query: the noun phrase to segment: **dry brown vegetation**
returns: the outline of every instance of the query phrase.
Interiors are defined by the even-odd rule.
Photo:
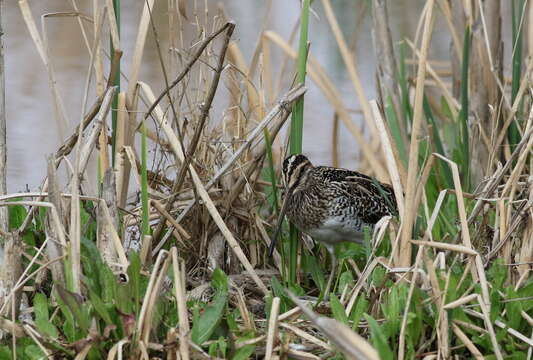
[[[532,32],[533,23],[524,21],[526,3],[514,0],[513,24],[517,36],[502,50],[500,2],[428,0],[422,13],[411,16],[420,23],[415,38],[392,44],[385,0],[372,0],[368,14],[373,16],[374,45],[378,60],[379,100],[369,99],[362,86],[356,61],[329,0],[315,4],[330,26],[362,112],[362,124],[356,123],[339,90],[309,50],[306,87],[317,87],[362,151],[360,170],[393,184],[400,215],[379,222],[364,247],[347,245],[339,249],[343,263],[331,301],[309,308],[323,289],[326,253],[304,239],[294,255],[286,244],[270,259],[266,256],[281,190],[276,169],[287,143],[279,134],[306,88],[295,81],[294,60],[303,55],[277,33],[264,29],[248,64],[232,35],[236,24],[226,19],[223,9],[205,8],[197,2],[169,1],[166,23],[157,23],[151,12],[155,0],[147,0],[139,20],[137,40],[133,54],[123,54],[112,0],[96,1],[91,15],[82,15],[72,0],[72,12],[52,15],[77,17],[90,59],[79,127],[49,159],[47,173],[38,192],[2,195],[0,205],[10,211],[10,225],[2,227],[3,257],[0,274],[0,328],[3,333],[0,358],[157,358],[178,359],[201,358],[367,358],[531,358],[533,347],[533,157],[533,112],[530,79],[533,63],[518,34]],[[20,11],[46,68],[58,118],[62,118],[62,98],[55,86],[56,73],[44,38],[26,0],[19,0]],[[138,76],[148,33],[156,43],[165,90],[158,95]],[[453,42],[444,71],[429,56],[435,15],[444,17]],[[285,56],[281,66],[272,66],[271,49],[281,50]],[[220,119],[212,115],[213,99],[224,98]],[[120,71],[121,56],[133,59],[128,74]],[[161,42],[157,29],[169,26],[169,42]],[[504,56],[513,57],[511,74],[503,71]],[[87,171],[89,161],[98,161],[98,175]],[[291,271],[290,255],[298,259]],[[122,87],[117,88],[115,78],[121,77]]]

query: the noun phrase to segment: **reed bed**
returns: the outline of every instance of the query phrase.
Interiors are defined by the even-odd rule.
[[[1,230],[3,254],[0,275],[0,358],[35,359],[208,359],[231,358],[364,359],[533,358],[533,106],[531,88],[531,23],[524,0],[512,0],[512,43],[503,41],[500,2],[427,0],[421,14],[411,15],[419,24],[414,38],[392,43],[386,0],[371,0],[367,15],[373,18],[372,32],[377,59],[378,99],[370,99],[362,86],[357,61],[329,0],[302,2],[298,48],[264,25],[249,64],[232,36],[237,24],[228,20],[223,8],[206,7],[200,2],[169,1],[164,23],[152,16],[155,0],[146,0],[138,21],[136,45],[133,54],[123,54],[120,36],[120,0],[95,1],[91,15],[80,13],[74,0],[71,12],[53,15],[78,18],[90,62],[78,127],[48,160],[48,170],[38,191],[0,195],[0,205],[9,210],[9,227]],[[398,217],[386,217],[366,233],[365,245],[343,244],[336,251],[341,264],[333,293],[328,302],[319,302],[329,268],[326,251],[284,223],[281,244],[272,259],[266,256],[283,191],[278,166],[285,153],[302,151],[302,129],[305,118],[304,94],[308,87],[317,87],[335,113],[334,142],[341,124],[361,149],[360,170],[392,184],[399,207]],[[362,111],[361,123],[347,108],[335,84],[314,57],[309,17],[316,11],[329,25]],[[39,31],[28,0],[19,0],[20,11],[48,73],[58,124],[64,121],[63,98],[56,86],[56,74],[45,34]],[[139,76],[148,34],[156,46],[165,83],[159,95]],[[449,59],[431,59],[429,53],[436,16],[444,17],[452,42]],[[273,49],[284,54],[283,66],[272,66]],[[168,44],[157,34],[163,25],[169,28]],[[132,56],[128,74],[121,66],[122,56]],[[221,114],[213,112],[214,100],[223,98]],[[87,171],[90,160],[98,162],[97,174]],[[511,71],[504,70],[504,59],[511,59]],[[285,140],[279,130],[290,126]]]

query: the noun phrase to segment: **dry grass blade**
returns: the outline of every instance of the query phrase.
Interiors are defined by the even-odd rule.
[[[446,243],[437,242],[429,241],[423,241],[411,240],[411,243],[418,245],[423,245],[443,250],[452,251],[462,253],[473,256],[480,255],[475,251],[468,247],[464,246]]]
[[[274,344],[277,337],[278,325],[278,318],[280,301],[280,297],[273,297],[272,303],[268,325],[268,329],[267,338],[265,359],[269,360],[272,359]]]
[[[139,23],[137,36],[132,63],[131,72],[129,79],[128,88],[126,95],[127,107],[131,110],[134,99],[134,94],[138,79],[142,59],[144,51],[144,46],[150,21],[150,11],[153,7],[154,0],[147,0],[144,5],[140,23]]]
[[[418,159],[419,147],[418,138],[420,133],[423,111],[423,92],[426,73],[426,64],[429,46],[433,28],[433,14],[434,0],[429,0],[426,5],[428,10],[425,17],[423,36],[416,80],[416,85],[414,105],[414,111],[409,152],[408,173],[406,187],[406,203],[404,212],[402,236],[400,246],[400,262],[399,266],[405,267],[410,265],[412,249],[410,243],[414,221],[417,212],[417,208],[415,203],[417,178],[418,172]]]
[[[27,0],[19,0],[19,5],[25,22],[39,54],[45,66],[46,66],[49,78],[49,84],[54,100],[56,115],[60,129],[66,129],[67,125],[67,118],[62,99],[57,88],[57,83],[56,76],[43,41],[40,36],[29,6]],[[64,138],[62,134],[60,138]]]
[[[484,359],[483,355],[480,352],[477,348],[467,336],[456,324],[452,323],[452,330],[468,349],[476,359]]]
[[[287,292],[292,301],[301,308],[301,309],[311,321],[316,326],[328,337],[330,341],[338,347],[345,355],[349,359],[369,359],[367,360],[379,359],[377,351],[362,337],[354,332],[347,326],[333,319],[319,316],[311,310],[291,292],[288,289]]]
[[[377,133],[368,99],[364,91],[356,65],[353,57],[347,45],[332,8],[329,0],[324,0],[322,1],[328,22],[329,22],[338,45],[349,75],[359,100],[364,116],[366,122],[370,129],[372,129],[374,134]]]
[[[403,219],[404,215],[404,204],[403,189],[400,176],[398,169],[397,158],[395,149],[393,149],[388,130],[379,110],[376,101],[372,100],[370,104],[373,112],[373,118],[376,124],[381,141],[382,149],[384,153],[389,174],[391,178],[398,207],[400,219]]]

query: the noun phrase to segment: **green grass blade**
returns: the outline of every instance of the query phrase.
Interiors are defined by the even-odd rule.
[[[407,130],[410,126],[410,124],[412,117],[412,108],[410,103],[409,94],[409,89],[406,72],[405,59],[405,51],[406,45],[405,41],[401,41],[399,48],[399,64],[398,79],[400,87],[401,92],[402,110],[404,113],[405,124],[404,125]]]
[[[405,145],[401,135],[401,125],[399,121],[393,106],[391,97],[388,96],[385,108],[385,112],[389,127],[401,160],[405,167],[408,165],[408,158]]]
[[[465,189],[470,189],[470,163],[469,140],[468,113],[469,113],[468,85],[469,69],[470,43],[470,29],[468,25],[465,30],[463,46],[462,74],[461,77],[461,110],[459,116],[461,140],[460,151],[459,153],[462,159],[456,159],[461,166],[461,174],[463,177],[463,181]]]
[[[432,129],[432,133],[434,145],[437,152],[442,155],[448,157],[444,149],[443,143],[440,135],[439,128],[436,122],[432,111],[428,101],[426,95],[424,95],[423,104],[423,108],[427,122],[431,125]],[[438,162],[437,165],[441,174],[444,174],[444,180],[447,187],[452,188],[453,186],[453,178],[452,173],[449,167],[441,162]]]

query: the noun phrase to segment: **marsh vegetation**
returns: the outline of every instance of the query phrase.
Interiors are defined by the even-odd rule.
[[[249,62],[233,35],[238,24],[229,20],[222,6],[212,7],[198,1],[167,1],[166,17],[153,17],[154,0],[146,0],[139,16],[135,48],[125,54],[120,39],[120,0],[94,1],[91,14],[80,12],[74,0],[70,12],[48,14],[42,18],[75,18],[83,35],[89,65],[84,77],[83,99],[76,128],[49,158],[40,188],[25,193],[1,194],[0,328],[2,335],[0,358],[153,359],[247,358],[350,359],[533,358],[533,105],[531,87],[533,25],[527,0],[511,0],[511,16],[503,18],[502,1],[427,0],[421,12],[408,15],[409,21],[418,23],[414,37],[392,41],[386,0],[368,0],[362,17],[371,17],[373,46],[376,57],[376,99],[370,98],[362,84],[358,56],[337,19],[340,10],[327,1],[302,0],[300,19],[287,40],[263,24]],[[267,254],[283,193],[279,165],[286,153],[301,153],[306,117],[306,90],[318,88],[331,112],[331,132],[332,165],[339,165],[339,132],[349,134],[360,152],[359,170],[393,186],[400,214],[384,218],[365,234],[365,244],[341,244],[336,250],[339,266],[329,301],[319,303],[330,268],[327,251],[287,223],[283,224],[280,244],[271,259]],[[308,20],[314,16],[327,23],[352,88],[340,89],[313,55],[313,32]],[[28,1],[19,0],[20,12],[46,70],[57,120],[64,118],[63,98],[56,87],[61,68],[54,68],[45,33],[40,31]],[[147,40],[153,42],[163,83],[159,92],[139,75]],[[446,58],[432,58],[434,20],[443,19],[451,40]],[[359,103],[356,112],[345,104],[346,90]],[[131,64],[126,73],[121,66],[125,56]],[[168,30],[168,40],[161,40],[161,28]],[[511,28],[510,38],[504,37],[504,25]]]

